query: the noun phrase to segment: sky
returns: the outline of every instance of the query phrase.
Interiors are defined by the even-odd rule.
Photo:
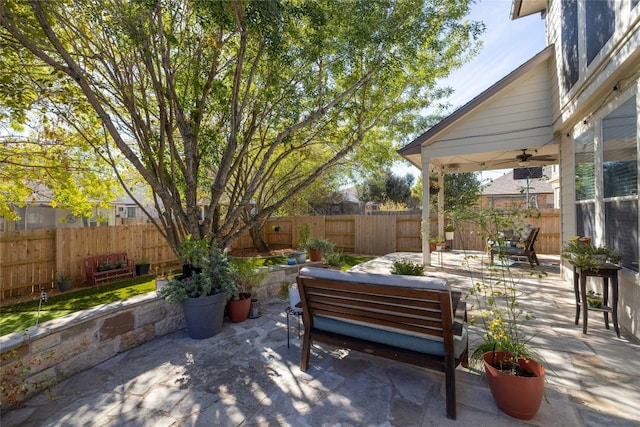
[[[467,19],[485,22],[486,28],[481,38],[483,44],[478,55],[462,67],[450,75],[448,79],[441,81],[441,86],[451,86],[455,91],[449,99],[451,106],[451,113],[462,106],[521,65],[546,47],[545,32],[545,20],[541,18],[540,14],[536,14],[514,20],[510,19],[511,4],[513,0],[479,0],[472,7]],[[394,173],[403,176],[410,172],[417,176],[420,172],[417,168],[402,159],[398,166],[393,168]],[[507,171],[484,171],[480,179],[496,178],[502,175]],[[402,141],[403,145],[412,141]]]

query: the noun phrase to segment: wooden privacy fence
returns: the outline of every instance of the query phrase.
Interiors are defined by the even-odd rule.
[[[0,300],[53,288],[57,274],[63,273],[72,279],[74,287],[82,285],[84,280],[83,261],[86,257],[115,252],[126,252],[129,258],[137,262],[145,259],[151,263],[150,272],[154,273],[157,268],[160,272],[179,267],[179,263],[170,247],[155,227],[149,224],[138,224],[109,227],[85,228],[72,228],[0,232]],[[312,237],[326,238],[343,252],[371,255],[382,255],[393,252],[422,252],[421,225],[422,219],[420,214],[405,215],[353,215],[331,216],[300,216],[273,218],[268,221],[263,229],[263,238],[271,248],[295,248],[299,245],[300,229],[308,223]],[[536,245],[536,252],[544,254],[560,254],[559,211],[551,209],[540,212],[540,217],[527,219],[530,223],[541,229]],[[486,243],[473,224],[457,224],[453,245],[453,249],[484,250]],[[241,249],[253,247],[251,239],[247,233],[232,241],[232,248]],[[431,219],[431,234],[437,235],[437,217]]]

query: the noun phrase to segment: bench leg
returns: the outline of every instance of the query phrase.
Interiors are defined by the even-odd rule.
[[[305,332],[305,336],[304,334],[303,341],[301,359],[300,367],[301,371],[305,372],[308,370],[309,364],[311,341],[309,338],[309,334]]]
[[[445,364],[445,376],[446,398],[446,415],[448,419],[456,420],[456,400],[455,377],[455,364],[451,357],[446,357]]]

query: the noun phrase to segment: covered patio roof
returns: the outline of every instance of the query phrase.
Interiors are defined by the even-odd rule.
[[[397,152],[423,171],[427,163],[433,172],[462,172],[557,164],[559,148],[552,135],[552,65],[554,48],[552,44],[486,90]],[[532,155],[525,166],[517,156],[524,153]]]

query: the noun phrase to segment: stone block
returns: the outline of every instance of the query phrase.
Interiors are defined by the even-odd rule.
[[[34,339],[31,344],[31,352],[36,353],[41,352],[54,347],[58,345],[62,342],[61,335],[60,333],[52,333],[54,334],[47,335],[40,338]]]
[[[135,321],[134,316],[132,311],[117,313],[117,314],[109,318],[105,319],[99,330],[99,340],[101,341],[110,340],[118,336],[133,330],[134,329]]]
[[[155,338],[155,330],[154,325],[148,324],[146,325],[124,334],[120,336],[119,343],[117,351],[122,352],[138,346]]]

